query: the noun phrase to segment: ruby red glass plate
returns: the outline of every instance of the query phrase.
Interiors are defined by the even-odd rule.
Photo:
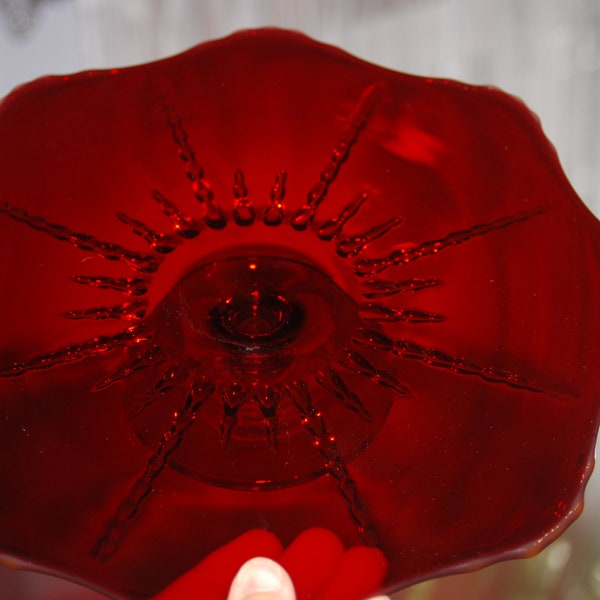
[[[0,106],[1,377],[0,548],[5,558],[68,576],[122,598],[150,597],[212,552],[250,530],[268,530],[286,546],[306,529],[327,527],[347,547],[363,545],[379,547],[390,566],[379,591],[389,591],[422,579],[534,552],[559,535],[581,509],[583,487],[591,471],[598,413],[600,331],[599,224],[573,192],[535,118],[519,101],[496,90],[393,73],[291,32],[247,31],[154,64],[127,69],[45,78],[16,90]]]

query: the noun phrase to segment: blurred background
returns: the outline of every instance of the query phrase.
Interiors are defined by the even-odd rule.
[[[208,39],[224,36],[238,29],[271,25],[300,30],[312,37],[340,47],[364,59],[399,71],[493,85],[522,98],[540,117],[545,131],[556,147],[569,179],[585,203],[600,216],[600,0],[322,0],[0,0],[0,98],[18,85],[42,75],[138,64],[174,54]],[[600,600],[600,473],[596,473],[587,488],[585,514],[558,540],[536,558],[503,563],[480,571],[427,582],[396,594],[393,600]],[[57,579],[0,567],[0,600],[100,600],[102,596]]]

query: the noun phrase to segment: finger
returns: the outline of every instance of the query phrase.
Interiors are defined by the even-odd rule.
[[[335,570],[316,596],[315,600],[361,600],[368,597],[379,590],[387,573],[388,563],[382,552],[378,548],[363,546],[356,546],[346,551],[339,561]]]
[[[251,530],[213,552],[188,572],[171,584],[152,600],[222,600],[226,597],[232,580],[242,565],[251,558],[257,556],[262,556],[276,560],[282,554],[282,545],[274,534],[263,530]]]
[[[296,587],[296,593],[299,600],[303,600],[307,598],[313,598],[315,594],[335,569],[344,552],[344,546],[338,537],[331,531],[321,528],[312,528],[301,533],[282,554],[278,561],[288,572]]]
[[[228,600],[296,600],[293,584],[288,574],[279,564],[267,558],[259,557],[246,562],[237,574],[233,582],[229,593]]]

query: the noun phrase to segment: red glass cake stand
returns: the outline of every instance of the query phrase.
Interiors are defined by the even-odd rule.
[[[583,488],[590,474],[599,415],[600,359],[600,225],[571,189],[539,124],[522,103],[496,90],[393,73],[288,31],[246,31],[152,65],[42,79],[14,91],[0,106],[1,343],[0,348],[0,549],[9,561],[80,580],[117,598],[149,598],[199,561],[249,531],[265,530],[286,547],[305,530],[325,527],[345,546],[377,547],[389,565],[378,591],[390,591],[423,579],[534,553],[558,536],[581,510]]]

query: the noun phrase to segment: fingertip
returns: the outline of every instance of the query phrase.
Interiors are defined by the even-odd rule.
[[[228,600],[297,600],[291,579],[285,570],[277,563],[267,558],[259,557],[247,561],[241,568],[234,579],[229,593]]]

